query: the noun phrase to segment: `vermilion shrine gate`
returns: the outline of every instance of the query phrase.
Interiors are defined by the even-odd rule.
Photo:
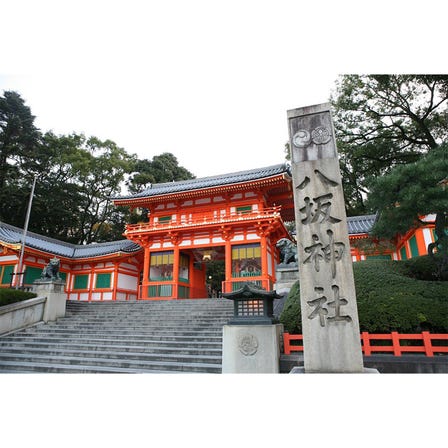
[[[125,236],[145,249],[139,298],[146,299],[200,298],[207,297],[205,262],[213,260],[225,260],[225,279],[222,292],[230,292],[241,287],[242,282],[249,280],[268,290],[272,290],[275,279],[275,266],[279,263],[276,242],[281,238],[289,236],[283,221],[294,220],[291,179],[288,165],[283,164],[264,168],[211,177],[154,185],[140,194],[113,199],[116,205],[148,209],[148,222],[127,225]]]

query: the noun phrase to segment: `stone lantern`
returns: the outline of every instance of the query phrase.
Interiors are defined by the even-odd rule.
[[[223,297],[234,301],[234,315],[223,328],[223,352],[222,373],[279,373],[280,348],[284,326],[278,323],[273,314],[273,300],[281,298],[275,291],[267,291],[248,281],[242,288],[230,293],[224,293]]]

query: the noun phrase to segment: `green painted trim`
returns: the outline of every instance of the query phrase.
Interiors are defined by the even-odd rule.
[[[413,237],[409,239],[410,250],[411,252],[411,257],[418,257],[419,255],[419,254],[416,237],[415,234]]]
[[[11,274],[15,271],[14,270],[15,265],[11,265],[6,265],[0,266],[0,276],[1,282],[0,284],[4,285],[7,284],[11,284],[12,278]]]
[[[244,206],[236,207],[236,212],[239,213],[247,213],[252,212],[252,205],[248,205],[250,206]]]
[[[96,277],[96,281],[95,288],[97,289],[101,289],[110,288],[111,282],[111,273],[98,273]]]
[[[369,255],[365,258],[372,259],[380,259],[391,260],[392,258],[393,257],[389,254],[385,255],[385,254],[381,255]]]
[[[403,246],[400,250],[400,252],[401,260],[405,260],[407,259],[406,250],[405,246]]]
[[[25,270],[24,283],[25,284],[31,284],[36,280],[41,278],[42,273],[42,269],[40,268],[35,267],[27,266]]]
[[[73,289],[76,290],[88,289],[88,284],[89,274],[77,274],[79,275],[75,275],[75,277]]]

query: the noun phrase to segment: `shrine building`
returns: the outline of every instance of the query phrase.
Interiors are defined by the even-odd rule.
[[[22,244],[22,229],[0,222],[0,287],[20,286],[29,287],[40,277],[43,268],[54,256],[61,260],[60,274],[66,283],[67,300],[100,301],[195,299],[208,297],[206,267],[209,262],[220,261],[225,265],[222,292],[227,293],[239,288],[249,280],[269,291],[274,289],[279,253],[275,244],[282,238],[291,238],[285,223],[295,220],[291,173],[287,163],[273,166],[202,178],[167,183],[155,184],[138,194],[113,198],[114,205],[148,210],[148,219],[144,222],[126,225],[125,240],[84,245],[69,244],[31,232],[26,233],[22,273],[19,272],[19,260]],[[392,242],[375,241],[368,235],[377,215],[367,215],[347,218],[352,259],[357,262],[372,257],[400,260],[427,254],[426,246],[434,240],[434,217],[428,215],[426,227],[412,229]]]
[[[264,168],[210,177],[154,185],[139,194],[113,199],[116,205],[148,209],[148,222],[126,225],[125,237],[143,247],[144,253],[142,270],[143,274],[139,295],[140,299],[157,298],[207,298],[205,262],[225,259],[225,278],[222,288],[222,292],[230,292],[240,287],[248,279],[267,290],[272,290],[275,279],[275,267],[279,262],[278,254],[275,246],[278,240],[290,236],[283,222],[294,220],[291,177],[288,165],[282,164]]]

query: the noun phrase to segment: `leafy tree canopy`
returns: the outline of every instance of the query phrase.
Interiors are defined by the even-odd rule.
[[[128,184],[129,190],[133,193],[138,193],[148,188],[151,184],[169,182],[181,180],[193,179],[195,176],[189,171],[186,168],[179,166],[177,158],[173,154],[165,152],[160,155],[154,156],[152,160],[145,159],[141,160],[137,160],[133,168],[134,172],[130,177]]]
[[[393,167],[414,162],[427,152],[432,150],[448,139],[448,75],[345,75],[340,77],[336,84],[336,89],[331,99],[334,111],[334,118],[348,215],[369,212],[365,202],[368,192],[368,178],[372,176],[380,176],[389,172]]]

